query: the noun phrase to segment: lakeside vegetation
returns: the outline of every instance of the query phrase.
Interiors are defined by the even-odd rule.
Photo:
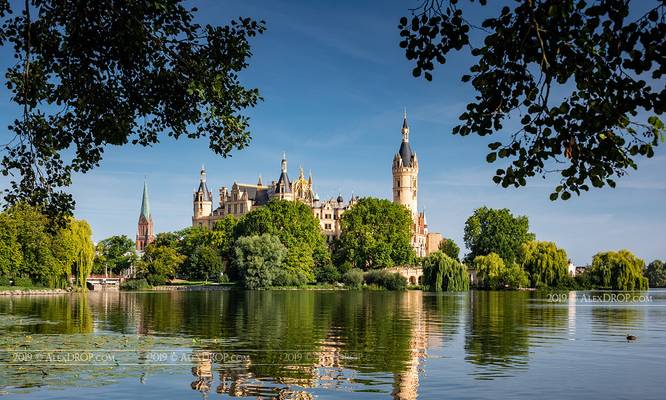
[[[112,236],[93,246],[91,229],[85,221],[70,219],[64,227],[54,226],[38,208],[19,204],[0,214],[0,286],[14,288],[84,288],[89,273],[119,275],[132,268],[135,278],[123,283],[122,290],[138,290],[168,284],[175,280],[179,285],[232,283],[248,289],[317,287],[324,288],[377,288],[402,291],[408,287],[405,277],[386,268],[409,265],[423,267],[422,289],[433,291],[464,291],[472,287],[489,290],[533,288],[540,289],[587,289],[642,290],[666,286],[666,268],[661,260],[655,260],[646,267],[645,262],[627,250],[601,252],[595,255],[589,267],[572,277],[568,270],[569,260],[566,251],[552,242],[538,241],[530,230],[527,216],[515,216],[507,209],[478,208],[465,224],[465,244],[469,252],[461,260],[459,247],[452,239],[443,239],[439,250],[422,259],[416,256],[410,245],[411,218],[407,209],[387,200],[363,198],[341,217],[341,238],[328,243],[310,209],[302,203],[276,200],[237,219],[231,216],[217,222],[212,229],[189,227],[179,231],[159,233],[142,256],[136,255],[134,242],[126,236]]]

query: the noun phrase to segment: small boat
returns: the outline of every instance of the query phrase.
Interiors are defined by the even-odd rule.
[[[637,336],[631,335],[627,335],[626,337],[627,341],[632,341],[637,340]]]

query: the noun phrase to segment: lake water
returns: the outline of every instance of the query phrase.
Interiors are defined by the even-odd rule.
[[[511,398],[538,399],[589,398],[663,399],[666,388],[666,290],[651,290],[638,299],[610,298],[609,293],[571,292],[556,296],[531,292],[495,292],[443,293],[360,291],[248,291],[97,293],[44,297],[0,297],[0,397],[27,399],[80,399],[101,396],[106,399],[153,398],[159,399],[210,398],[238,396],[304,399],[415,399],[486,399]],[[636,341],[626,341],[627,334],[638,336]]]

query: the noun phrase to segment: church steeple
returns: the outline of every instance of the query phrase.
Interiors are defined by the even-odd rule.
[[[154,228],[150,208],[148,190],[146,181],[144,181],[142,200],[139,219],[137,227],[136,246],[137,251],[142,252],[144,251],[146,246],[154,241]]]
[[[150,219],[150,208],[148,190],[146,181],[144,181],[141,209],[140,214],[140,218],[142,217],[146,219],[146,220]]]

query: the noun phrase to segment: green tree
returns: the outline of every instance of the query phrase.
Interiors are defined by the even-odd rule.
[[[459,260],[460,249],[453,239],[445,238],[439,243],[439,249],[441,252],[455,260]]]
[[[520,216],[514,217],[508,209],[494,209],[483,207],[475,210],[472,216],[467,219],[464,230],[464,240],[469,252],[466,257],[469,263],[477,257],[495,253],[501,257],[506,263],[512,264],[516,259],[522,244],[534,240],[534,234],[529,232],[529,222],[527,216]]]
[[[288,275],[283,277],[293,284],[302,284],[313,282],[315,278],[314,271],[318,266],[326,264],[331,257],[319,223],[308,206],[300,202],[277,200],[272,200],[265,206],[253,210],[245,215],[239,220],[234,229],[234,236],[238,238],[249,236],[268,234],[276,236],[287,249],[288,253],[285,259],[285,269]]]
[[[31,204],[45,204],[48,214],[70,213],[73,207],[72,195],[57,189],[70,185],[72,172],[86,172],[100,164],[106,146],[133,144],[151,146],[165,136],[193,138],[208,137],[211,150],[226,157],[233,149],[246,147],[250,140],[248,117],[241,114],[244,109],[254,106],[260,98],[258,90],[244,87],[238,75],[246,66],[252,50],[248,39],[265,31],[264,23],[241,17],[224,26],[202,25],[194,22],[196,8],[187,9],[181,0],[114,1],[106,0],[82,3],[77,1],[31,0],[24,3],[0,0],[0,46],[13,53],[15,62],[8,67],[5,76],[11,99],[21,111],[9,126],[9,132],[16,137],[4,146],[0,172],[21,178],[12,182],[5,198],[11,205],[23,200]]]
[[[0,215],[0,271],[0,277],[38,284],[53,287],[63,288],[70,284],[70,276],[74,275],[75,285],[85,287],[85,282],[92,269],[94,250],[92,239],[92,231],[87,222],[70,218],[65,219],[63,227],[53,231],[46,216],[39,209],[23,203],[19,203]]]
[[[465,291],[469,289],[469,275],[466,267],[457,260],[440,251],[436,251],[426,257],[423,263],[423,284],[427,291]]]
[[[477,272],[477,278],[479,282],[479,286],[488,289],[517,289],[528,286],[528,278],[527,273],[518,265],[513,262],[509,268],[499,255],[495,253],[491,253],[485,256],[477,256],[474,260],[474,266]]]
[[[591,271],[598,285],[605,288],[610,288],[616,290],[644,290],[648,288],[648,279],[643,276],[644,261],[627,250],[621,250],[616,252],[612,251],[599,253],[594,256],[592,264]]]
[[[197,247],[193,253],[189,258],[189,268],[188,275],[190,279],[207,280],[211,278],[218,281],[223,271],[223,265],[222,260],[217,249],[210,246],[201,245]]]
[[[498,254],[494,253],[483,256],[476,256],[473,261],[476,272],[479,285],[481,287],[493,289],[498,289],[503,287],[502,281],[502,277],[506,269],[504,262]]]
[[[110,237],[102,240],[98,243],[97,248],[96,272],[108,274],[108,273],[117,274],[128,268],[136,261],[135,250],[135,242],[125,235],[120,235]]]
[[[511,266],[505,269],[502,275],[502,282],[507,288],[514,289],[526,288],[529,284],[529,280],[527,272],[519,265],[517,263],[513,263]]]
[[[356,267],[364,270],[389,267],[410,263],[415,257],[411,244],[411,234],[412,218],[410,213],[406,207],[383,199],[369,198],[362,198],[352,208],[343,214],[340,222],[341,228],[341,235],[337,257],[339,263],[350,262]]]
[[[186,257],[178,253],[175,249],[165,246],[160,246],[153,243],[146,247],[144,255],[137,263],[137,271],[139,276],[146,279],[150,285],[161,285],[167,282],[169,278],[173,278],[183,262],[185,261]]]
[[[265,233],[261,235],[242,237],[237,240],[235,247],[235,251],[234,264],[239,272],[241,281],[244,287],[251,289],[258,289],[271,287],[274,280],[283,266],[284,260],[287,254],[287,249],[276,236]]]
[[[16,223],[15,219],[11,217],[8,213],[0,213],[0,278],[7,284],[13,275],[23,267],[23,256],[20,244],[17,239],[19,226]]]
[[[496,170],[493,180],[504,187],[525,186],[528,178],[556,171],[561,174],[560,183],[551,194],[551,199],[566,199],[591,187],[616,186],[614,179],[637,167],[636,155],[653,157],[655,148],[664,138],[665,126],[658,117],[666,108],[666,90],[660,80],[666,70],[662,50],[665,46],[664,21],[666,5],[662,0],[635,2],[640,7],[630,7],[630,1],[611,0],[607,1],[564,0],[517,1],[513,8],[503,6],[497,16],[477,22],[459,7],[456,0],[424,0],[413,9],[411,18],[401,17],[399,27],[406,58],[416,62],[412,74],[431,81],[435,63],[444,64],[452,51],[468,46],[476,61],[462,81],[471,83],[477,94],[460,116],[460,125],[453,127],[453,134],[503,135],[508,141],[490,143],[486,160],[491,163],[506,158],[508,166]],[[509,118],[521,121],[513,132],[507,132],[504,125]],[[479,45],[471,45],[471,37],[479,37]]]
[[[648,265],[646,271],[646,276],[649,282],[649,287],[666,287],[666,266],[663,261],[655,260]]]
[[[548,286],[558,286],[560,282],[568,277],[568,258],[565,250],[559,248],[552,242],[531,241],[522,245],[520,256],[523,268],[528,272],[530,279],[531,287]]]
[[[29,279],[33,282],[49,286],[62,286],[66,284],[61,268],[53,254],[52,243],[52,235],[47,228],[48,219],[36,208],[23,203],[19,203],[7,210],[8,217],[14,220],[18,228],[16,239],[21,249],[23,261],[17,270],[13,271],[12,275],[14,279],[21,277]]]

